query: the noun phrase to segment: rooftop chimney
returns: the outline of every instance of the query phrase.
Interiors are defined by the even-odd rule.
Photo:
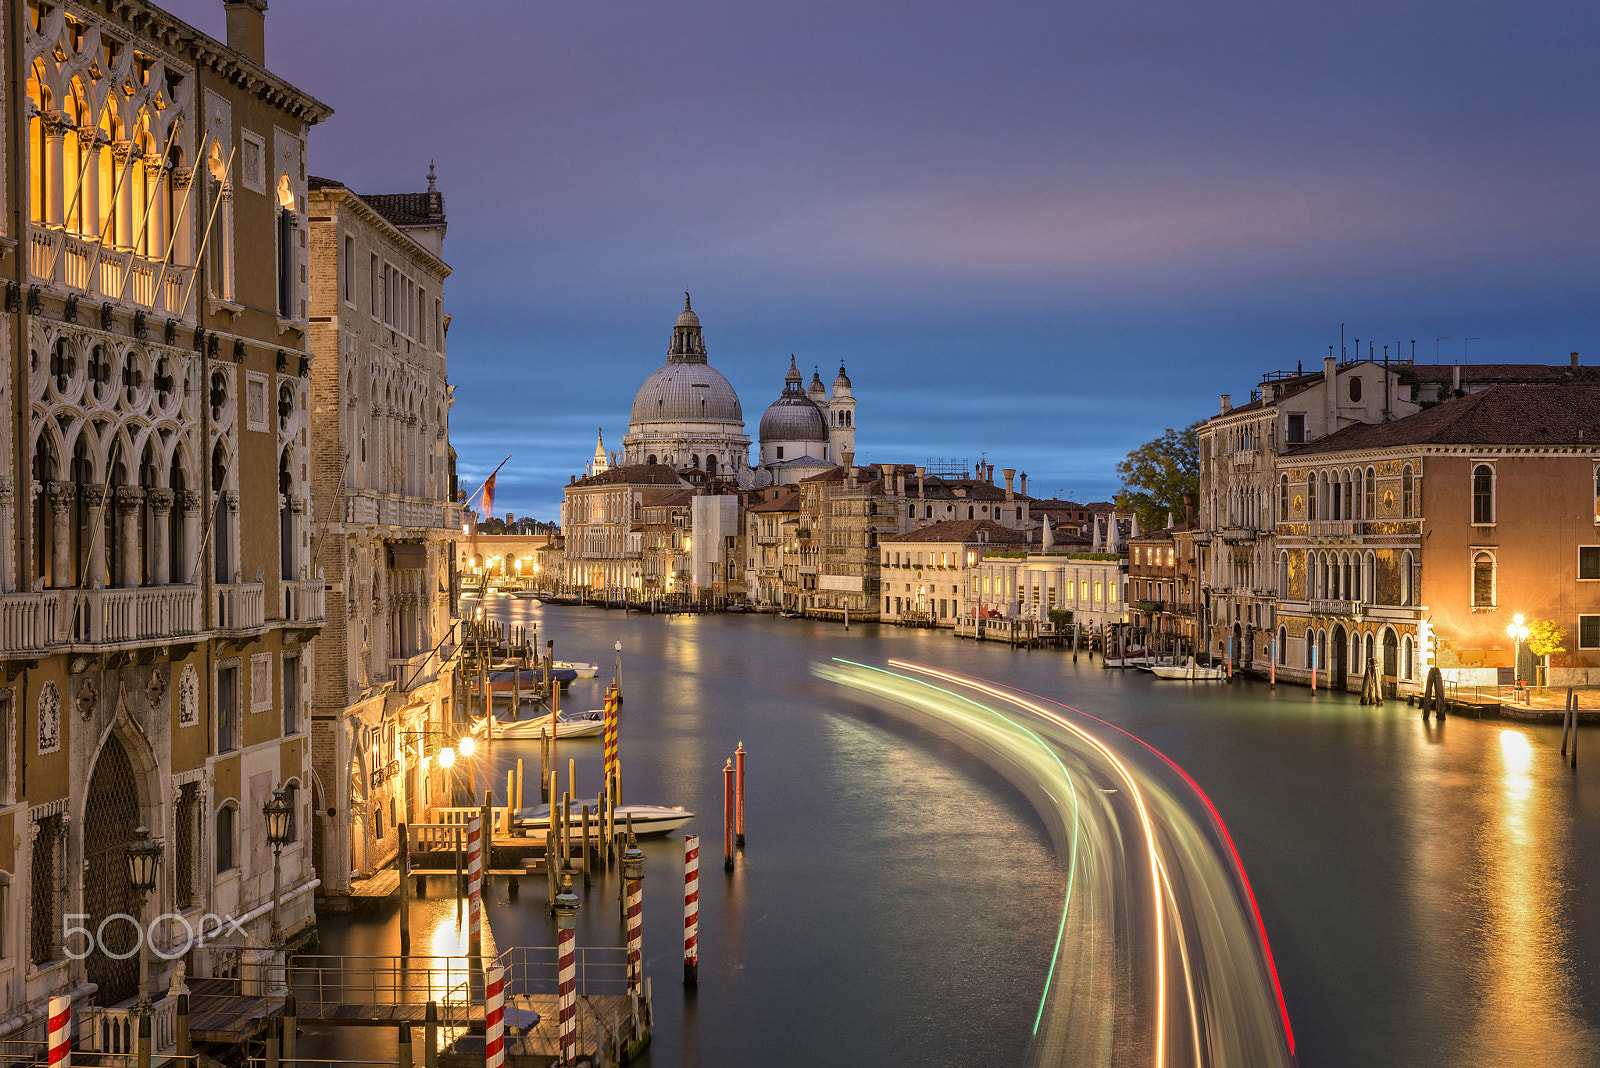
[[[1231,394],[1220,394],[1220,415],[1226,415],[1231,409]]]
[[[1461,365],[1458,363],[1453,365],[1452,376],[1452,390],[1455,395],[1461,393]]]
[[[1003,474],[1005,478],[1006,488],[1006,500],[1009,501],[1014,497],[1013,488],[1013,483],[1016,473],[1015,469],[1004,469]]]
[[[1571,366],[1576,369],[1579,365],[1579,352],[1572,352],[1570,355]]]
[[[1026,497],[1026,482],[1027,476],[1025,472],[1021,472],[1020,475],[1020,482],[1018,492],[1020,496]]]
[[[224,0],[226,18],[227,46],[260,66],[265,66],[264,45],[264,14],[268,5],[266,0]]]
[[[920,500],[924,497],[925,481],[925,467],[917,467],[916,469],[918,496]]]

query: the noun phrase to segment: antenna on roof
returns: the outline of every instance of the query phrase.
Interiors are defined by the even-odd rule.
[[[1439,343],[1443,340],[1451,339],[1450,336],[1438,336],[1436,339],[1436,364],[1439,360]]]
[[[1345,331],[1345,324],[1341,321],[1340,328],[1340,356],[1341,362],[1345,354],[1345,341],[1344,337]]]
[[[1413,365],[1415,361],[1415,349],[1416,339],[1411,339],[1410,343],[1411,343],[1412,350],[1411,354],[1412,360]]]

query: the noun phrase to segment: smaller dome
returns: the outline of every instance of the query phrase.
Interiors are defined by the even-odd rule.
[[[841,363],[838,374],[834,381],[835,390],[842,388],[850,388],[852,384],[846,373],[845,366]]]
[[[677,318],[675,325],[679,327],[691,326],[698,328],[701,324],[696,313],[692,310],[689,293],[685,291],[685,305],[684,309]]]
[[[760,421],[759,434],[762,442],[813,442],[826,443],[829,439],[827,421],[823,414],[808,397],[786,392],[766,410]]]
[[[815,369],[813,376],[808,388],[808,392],[813,395],[820,396],[824,396],[826,391],[823,383],[818,372]]]

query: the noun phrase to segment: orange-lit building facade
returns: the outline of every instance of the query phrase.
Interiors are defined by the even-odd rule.
[[[1393,423],[1350,427],[1280,459],[1277,580],[1285,593],[1279,604],[1279,674],[1309,679],[1313,652],[1324,684],[1355,688],[1370,661],[1390,690],[1420,689],[1429,668],[1437,665],[1448,682],[1488,686],[1532,676],[1532,656],[1506,632],[1515,618],[1552,621],[1565,631],[1565,651],[1549,657],[1548,680],[1554,686],[1600,683],[1600,385],[1500,386],[1462,397]]]

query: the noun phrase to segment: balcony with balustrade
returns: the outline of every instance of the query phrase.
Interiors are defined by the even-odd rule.
[[[285,621],[298,624],[307,623],[319,624],[325,621],[325,581],[319,569],[319,578],[312,580],[285,580],[280,583],[280,590],[283,602],[281,618]]]
[[[432,530],[459,530],[461,521],[461,503],[402,494],[345,490],[345,523],[367,526]]]
[[[1363,602],[1355,600],[1314,599],[1309,602],[1309,611],[1314,615],[1351,619],[1361,619],[1365,606]]]
[[[110,650],[135,647],[155,641],[199,635],[203,630],[202,588],[190,584],[145,587],[92,589],[70,588],[0,595],[0,656],[24,656],[75,647],[94,647]]]
[[[131,251],[103,245],[98,239],[35,223],[29,231],[29,271],[31,283],[64,291],[100,305],[108,303],[125,312],[143,312],[181,320],[191,318],[194,296],[190,289],[195,268],[148,258]]]

